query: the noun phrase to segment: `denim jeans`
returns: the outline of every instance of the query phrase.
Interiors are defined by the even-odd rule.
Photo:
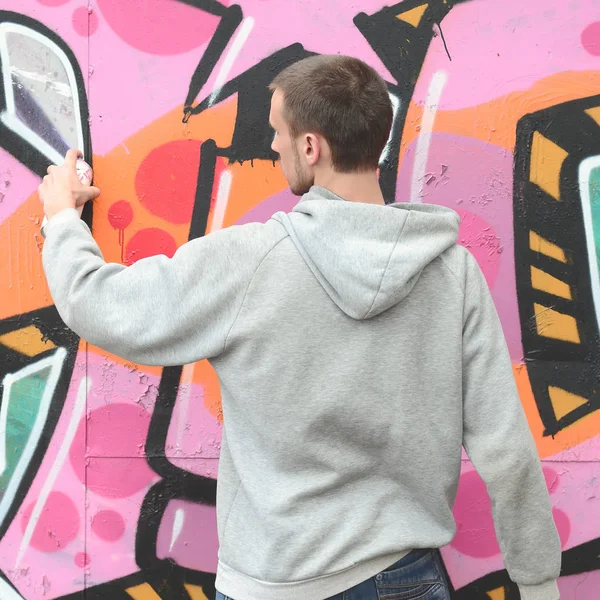
[[[342,593],[332,597],[327,600],[450,600],[450,594],[438,551],[424,550],[415,550],[390,567],[368,580]],[[235,600],[225,596],[217,591],[216,600]]]

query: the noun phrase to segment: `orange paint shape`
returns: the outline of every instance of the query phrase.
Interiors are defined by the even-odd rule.
[[[208,360],[204,360],[197,363],[194,373],[194,383],[202,385],[204,389],[203,402],[208,411],[221,423],[223,422],[222,402],[218,377]]]
[[[0,336],[0,344],[18,351],[27,356],[32,357],[36,356],[40,353],[57,348],[51,340],[45,339],[41,331],[36,327],[32,325]]]
[[[549,274],[542,270],[532,266],[531,269],[531,275],[532,287],[541,291],[560,297],[571,300],[572,296],[571,289],[569,285],[557,278]]]
[[[595,120],[598,125],[600,125],[600,106],[588,109],[585,111],[591,118]]]
[[[128,588],[125,590],[129,596],[135,600],[162,600],[155,590],[148,583],[144,583],[139,585]]]
[[[196,585],[188,584],[184,584],[184,586],[189,595],[191,600],[208,600],[207,596],[204,593],[201,587]]]
[[[513,371],[520,397],[529,426],[534,438],[540,458],[544,459],[565,451],[582,443],[587,440],[597,436],[600,431],[600,411],[593,412],[560,431],[554,436],[544,436],[545,428],[541,420],[530,383],[526,366],[522,364],[513,365]]]
[[[530,230],[530,248],[534,251],[543,254],[561,262],[566,263],[567,261],[565,251],[558,246],[548,241],[535,232]]]
[[[565,150],[552,141],[536,131],[533,134],[531,154],[530,173],[530,181],[535,184],[556,200],[560,200],[560,175],[563,164],[568,155]]]
[[[423,4],[407,11],[403,13],[396,15],[396,18],[409,24],[416,28],[419,24],[424,14],[428,7],[428,4]]]
[[[588,399],[570,392],[558,387],[548,386],[548,392],[557,421],[559,420],[568,414],[587,403]]]
[[[550,338],[580,344],[580,337],[578,331],[576,319],[570,315],[564,314],[542,305],[535,303],[534,308],[537,331],[538,335]]]
[[[220,390],[218,377],[208,360],[204,360],[191,364],[185,365],[182,370],[182,374],[180,382],[181,385],[189,385],[194,384],[202,386],[203,390],[203,402],[208,411],[222,424],[223,418]]]
[[[43,215],[37,192],[31,196],[11,215],[0,224],[0,320],[52,305],[52,300],[43,269],[41,258],[41,250],[43,239],[39,231]]]
[[[487,592],[487,596],[492,600],[505,600],[506,598],[506,591],[504,586],[503,586]]]
[[[272,161],[262,160],[255,160],[242,163],[234,163],[227,166],[226,171],[230,177],[231,183],[222,222],[215,227],[214,214],[212,210],[209,219],[209,231],[227,227],[233,225],[248,212],[264,200],[289,187],[278,164],[274,165]],[[218,182],[215,181],[218,195]]]

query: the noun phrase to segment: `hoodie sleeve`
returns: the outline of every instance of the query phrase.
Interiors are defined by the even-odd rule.
[[[264,225],[258,223],[229,228],[189,242],[180,247],[171,259],[161,255],[142,259],[129,267],[105,262],[100,251],[87,226],[79,217],[75,209],[65,209],[50,219],[45,228],[46,239],[43,250],[43,263],[50,290],[59,314],[69,328],[90,343],[135,363],[166,366],[185,364],[215,356],[223,351],[229,331],[236,318],[254,273],[262,260],[275,244],[264,235]]]
[[[553,520],[548,492],[536,448],[518,395],[509,354],[499,319],[488,286],[475,259],[468,253],[464,292],[463,359],[464,447],[476,469],[486,484],[491,501],[496,532],[509,576],[519,585],[522,600],[558,600],[559,594],[556,582],[561,568],[561,551],[559,537]]]

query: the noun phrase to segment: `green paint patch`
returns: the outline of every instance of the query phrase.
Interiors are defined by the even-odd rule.
[[[42,401],[52,369],[48,367],[14,381],[3,397],[2,402],[7,403],[4,437],[0,442],[4,444],[4,469],[0,477],[0,499],[4,496],[11,481],[14,476],[20,459],[29,444],[37,444],[39,436],[33,434],[35,425],[41,410],[45,410]]]
[[[600,271],[600,165],[592,169],[589,174],[589,197],[591,210],[593,234],[595,245],[596,260],[598,264],[598,268]]]

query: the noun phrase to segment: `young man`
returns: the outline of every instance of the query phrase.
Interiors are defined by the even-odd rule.
[[[451,541],[456,529],[451,509],[459,479],[462,444],[490,490],[498,536],[508,570],[525,600],[557,600],[561,552],[539,459],[519,399],[502,330],[486,282],[474,258],[457,243],[459,216],[449,209],[425,204],[385,205],[377,180],[378,161],[389,135],[393,114],[384,81],[365,63],[345,56],[316,56],[294,64],[274,79],[270,120],[275,133],[273,144],[293,193],[304,196],[290,214],[278,213],[266,223],[232,227],[184,244],[171,259],[158,255],[125,267],[104,262],[99,249],[75,208],[100,192],[80,185],[75,175],[76,152],[70,152],[63,167],[51,167],[39,190],[48,218],[43,260],[54,301],[65,323],[84,339],[131,361],[151,365],[179,365],[208,358],[219,375],[223,401],[224,423],[217,503],[220,546],[216,596],[238,600],[408,599],[439,600],[450,598],[437,550]]]

